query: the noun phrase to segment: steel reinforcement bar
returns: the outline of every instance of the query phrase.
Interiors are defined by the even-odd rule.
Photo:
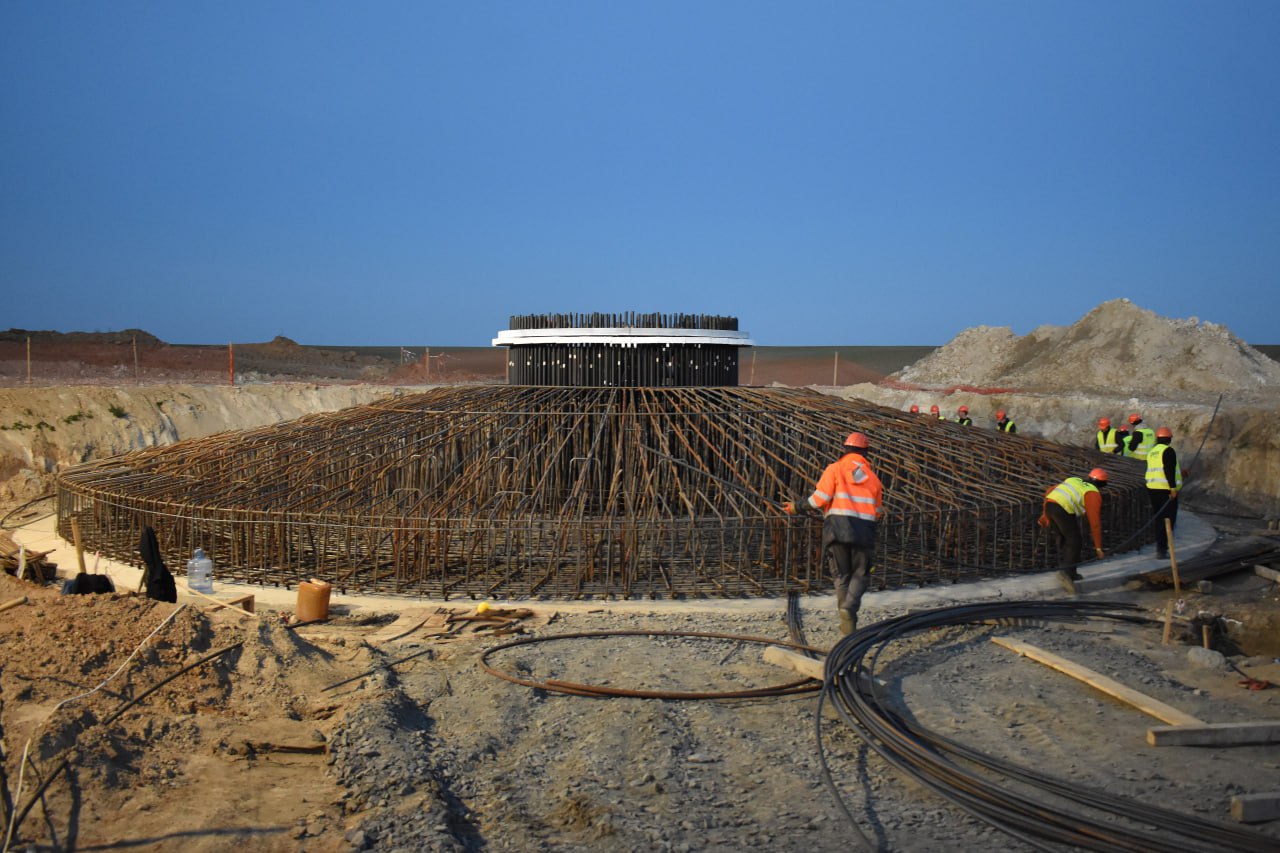
[[[376,591],[447,597],[770,595],[827,588],[819,549],[821,521],[784,515],[780,503],[808,495],[825,465],[839,456],[844,435],[856,428],[871,436],[870,460],[885,484],[885,508],[877,545],[875,585],[883,589],[1039,570],[1057,564],[1052,544],[1036,524],[1045,487],[1102,463],[1113,472],[1104,507],[1105,547],[1116,547],[1149,515],[1140,465],[1087,450],[957,425],[802,390],[730,388],[549,388],[480,386],[442,389],[245,432],[216,435],[73,468],[58,477],[59,526],[65,536],[74,517],[89,548],[136,565],[142,528],[155,528],[166,563],[179,569],[197,546],[215,558],[219,577],[284,586],[317,576],[347,591]]]

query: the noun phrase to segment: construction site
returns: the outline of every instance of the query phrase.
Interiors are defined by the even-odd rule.
[[[1165,317],[1117,298],[1066,327],[974,328],[889,370],[814,352],[774,355],[732,316],[626,312],[511,316],[491,341],[492,361],[454,361],[455,377],[369,355],[308,353],[285,339],[241,351],[218,380],[222,352],[187,353],[132,332],[111,343],[129,382],[56,374],[34,383],[31,350],[1,349],[0,495],[6,515],[0,540],[0,710],[6,850],[283,850],[797,850],[1277,850],[1280,828],[1280,362],[1210,322]],[[787,514],[784,504],[806,498],[850,431],[864,432],[885,499],[859,631],[840,635],[819,518]],[[1157,559],[1145,462],[1096,449],[1097,419],[1130,417],[1170,431],[1185,481],[1170,557]],[[1056,580],[1062,549],[1039,522],[1048,488],[1101,466],[1109,476],[1101,513],[1103,559],[1083,563],[1074,594]],[[197,549],[212,560],[213,588],[191,590],[186,569]],[[160,562],[176,577],[177,602],[159,601],[147,583]],[[87,365],[69,340],[55,363]],[[996,429],[997,411],[1017,422],[1016,432]]]

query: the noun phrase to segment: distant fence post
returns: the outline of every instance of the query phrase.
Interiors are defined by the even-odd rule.
[[[838,385],[838,380],[839,354],[837,350],[834,354],[833,371],[832,385],[834,386]]]

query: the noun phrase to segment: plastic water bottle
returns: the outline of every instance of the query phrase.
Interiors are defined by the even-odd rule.
[[[201,548],[197,548],[192,559],[187,562],[187,580],[189,588],[193,591],[208,594],[213,593],[213,561],[207,557]]]

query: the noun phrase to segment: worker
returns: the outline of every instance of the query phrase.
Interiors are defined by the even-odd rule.
[[[1108,474],[1101,468],[1093,468],[1085,478],[1071,477],[1046,492],[1043,511],[1038,521],[1041,527],[1052,529],[1059,546],[1061,559],[1058,579],[1066,591],[1074,595],[1080,576],[1076,568],[1080,561],[1082,541],[1080,530],[1081,516],[1087,519],[1094,547],[1095,557],[1103,559],[1101,519],[1102,498],[1100,490],[1108,484]]]
[[[1116,453],[1123,455],[1127,448],[1130,434],[1129,427],[1127,422],[1121,422],[1116,428],[1116,434],[1117,448]]]
[[[941,415],[939,406],[935,404],[930,407],[930,414],[939,420],[945,420],[944,416]]]
[[[1004,432],[1012,434],[1016,434],[1017,430],[1016,426],[1011,420],[1007,418],[1005,410],[1001,409],[996,412],[997,427],[998,431]]]
[[[967,406],[962,405],[958,408],[956,422],[959,424],[967,426],[972,424],[972,420],[969,416],[969,410]]]
[[[1182,485],[1182,472],[1177,460],[1176,451],[1171,447],[1172,433],[1168,427],[1161,427],[1154,431],[1155,442],[1147,456],[1146,485],[1152,509],[1155,532],[1156,555],[1160,559],[1167,559],[1169,555],[1169,542],[1164,520],[1169,519],[1171,531],[1177,520],[1177,497]]]
[[[882,484],[866,459],[869,443],[865,433],[854,431],[845,439],[842,458],[827,466],[808,500],[788,501],[783,506],[785,513],[795,514],[798,505],[804,512],[823,512],[822,552],[832,574],[841,633],[849,634],[856,630],[858,610],[872,573],[876,527],[882,512]]]
[[[1151,448],[1155,445],[1156,434],[1151,428],[1139,426],[1144,422],[1139,413],[1133,413],[1128,418],[1130,426],[1130,436],[1123,450],[1123,456],[1130,457],[1144,462]]]
[[[917,404],[912,404],[910,408],[910,413],[915,414],[920,414],[920,409]]]
[[[1121,448],[1117,430],[1111,427],[1111,422],[1109,418],[1103,417],[1098,420],[1098,431],[1095,438],[1096,448],[1101,452],[1108,454],[1121,453]]]

